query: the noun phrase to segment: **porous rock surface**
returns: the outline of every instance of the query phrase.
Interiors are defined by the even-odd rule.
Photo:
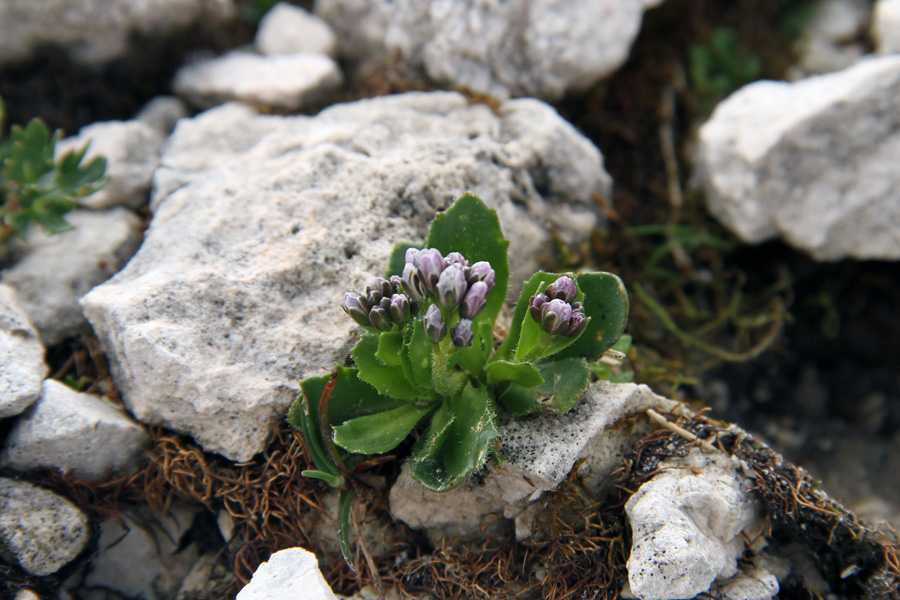
[[[411,77],[423,73],[440,85],[457,86],[501,98],[512,96],[534,96],[551,101],[559,99],[568,90],[584,89],[614,72],[627,58],[631,45],[639,30],[645,6],[658,4],[660,0],[514,0],[503,2],[452,0],[441,2],[420,2],[416,0],[318,0],[315,13],[330,23],[337,33],[340,52],[354,61],[379,55],[391,57],[389,62],[403,64]]]
[[[45,350],[36,331],[24,310],[19,306],[14,289],[7,285],[0,284],[0,419],[20,414],[37,400],[40,394],[42,381],[47,374],[48,368],[44,361]]]
[[[873,8],[872,17],[871,31],[876,47],[876,51],[880,54],[887,54],[900,53],[900,0],[876,0]]]
[[[328,23],[300,7],[280,1],[268,11],[260,21],[254,43],[257,50],[264,54],[291,54],[304,52],[325,54],[334,58],[337,52],[337,38]]]
[[[3,271],[1,281],[16,290],[20,305],[27,313],[45,345],[52,345],[76,333],[86,322],[78,302],[82,296],[117,272],[134,253],[140,243],[140,219],[132,212],[120,206],[106,211],[77,210],[66,215],[66,220],[74,227],[61,233],[48,236],[35,226],[29,231],[27,252],[18,262]]]
[[[162,132],[139,120],[94,123],[81,129],[79,135],[59,141],[56,151],[57,158],[70,151],[78,151],[87,146],[82,165],[97,157],[107,158],[106,175],[109,179],[104,187],[78,201],[81,206],[94,209],[100,209],[120,205],[138,208],[147,203],[152,176],[159,163],[160,152],[166,137]]]
[[[136,466],[143,454],[143,449],[149,441],[148,434],[122,411],[98,396],[78,392],[55,380],[44,380],[42,395],[35,404],[18,419],[7,437],[0,460],[1,464],[23,471],[41,468],[56,468],[80,478],[99,479],[110,473]]]
[[[326,55],[315,53],[301,53],[264,56],[237,50],[219,57],[201,61],[182,67],[175,76],[173,87],[177,94],[191,104],[201,108],[209,108],[232,100],[284,110],[296,110],[314,103],[340,86],[344,79],[337,63]]]
[[[314,117],[255,116],[246,106],[227,105],[179,123],[164,152],[151,206],[156,213],[139,252],[115,278],[89,293],[81,303],[107,354],[127,407],[140,420],[191,434],[207,450],[244,461],[263,448],[273,422],[280,420],[299,391],[299,380],[345,360],[356,327],[339,308],[347,289],[360,289],[382,272],[395,241],[423,242],[433,214],[469,190],[496,209],[511,245],[513,294],[550,246],[546,226],[551,223],[569,240],[584,240],[598,220],[590,202],[593,193],[609,196],[610,182],[597,149],[545,104],[534,100],[509,101],[493,112],[486,104],[469,104],[460,93],[438,92],[397,95],[333,106]]]
[[[795,79],[813,74],[823,74],[837,71],[850,67],[862,58],[866,50],[860,40],[871,17],[871,3],[867,0],[823,0],[817,4],[815,12],[804,25],[801,38],[796,45],[796,51],[799,56],[798,63],[791,71],[790,78]]]
[[[705,452],[695,448],[685,457],[661,462],[654,477],[642,485],[628,501],[625,507],[633,532],[632,548],[627,565],[630,589],[640,600],[670,600],[693,597],[707,591],[717,578],[724,580],[737,575],[737,562],[744,552],[744,541],[739,534],[759,518],[759,508],[750,493],[753,483],[738,472],[732,460],[718,451]]]
[[[900,176],[897,159],[900,154],[900,55],[867,59],[844,71],[791,83],[763,81],[746,86],[721,103],[699,133],[699,168],[710,212],[746,242],[758,243],[777,236],[821,261],[845,258],[897,260],[900,256]]]
[[[298,546],[273,553],[268,561],[262,563],[254,573],[250,582],[237,594],[237,600],[265,600],[302,598],[306,600],[336,600],[335,596],[319,570],[316,555]]]
[[[234,2],[230,0],[43,0],[39,2],[28,0],[3,0],[0,4],[0,66],[27,59],[41,46],[51,44],[66,48],[75,59],[88,64],[102,64],[124,54],[128,47],[128,38],[133,34],[158,36],[168,34],[202,20],[207,24],[231,18],[235,14]]]
[[[25,571],[38,576],[46,576],[54,573],[73,560],[84,548],[89,538],[87,518],[69,501],[52,492],[27,483],[0,477],[0,552],[17,562]]]
[[[181,100],[174,96],[160,95],[147,102],[136,115],[135,120],[139,121],[168,137],[173,130],[178,119],[188,116],[187,108]],[[158,167],[158,158],[155,163]]]
[[[196,514],[196,509],[177,504],[166,514],[141,506],[122,506],[121,521],[119,516],[107,519],[101,524],[96,556],[92,559],[90,568],[83,582],[85,589],[102,588],[129,598],[142,598],[146,600],[164,600],[175,597],[184,579],[198,559],[199,551],[196,541],[184,541]]]
[[[654,394],[646,385],[616,384],[601,381],[593,384],[579,403],[564,415],[542,414],[509,420],[497,424],[503,465],[490,464],[485,475],[448,492],[432,492],[413,479],[407,464],[389,494],[391,514],[414,528],[424,528],[436,535],[472,534],[480,529],[485,515],[499,512],[508,518],[518,517],[527,503],[537,499],[541,493],[555,488],[568,477],[577,462],[578,475],[588,488],[596,491],[607,476],[622,465],[622,458],[636,440],[648,432],[648,428],[622,423],[623,419],[651,408],[661,411],[681,410],[678,403]],[[524,538],[530,535],[530,514],[523,513],[516,523],[517,537]]]

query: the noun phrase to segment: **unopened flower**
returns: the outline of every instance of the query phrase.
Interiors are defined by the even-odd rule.
[[[390,302],[389,313],[392,320],[399,325],[404,324],[410,320],[412,312],[411,302],[407,295],[402,293],[400,294],[395,294],[391,297]]]
[[[495,272],[488,261],[478,261],[466,270],[467,280],[470,285],[478,281],[482,281],[487,285],[488,293],[493,289],[495,282]]]
[[[438,303],[445,309],[449,310],[458,306],[466,294],[467,284],[463,269],[457,264],[452,264],[443,270],[434,288]]]
[[[380,331],[389,331],[392,327],[392,323],[387,310],[380,306],[375,306],[370,311],[368,316],[369,320],[374,327]]]
[[[572,317],[572,309],[571,305],[561,299],[553,299],[548,302],[542,304],[540,310],[540,323],[541,327],[544,331],[553,335],[560,335],[567,331]]]
[[[573,310],[569,327],[562,335],[566,337],[574,337],[583,332],[587,324],[587,318],[585,314],[576,310]]]
[[[465,296],[459,306],[459,313],[462,318],[467,319],[474,319],[484,308],[486,304],[486,296],[489,291],[488,285],[483,281],[476,281],[470,285]]]
[[[426,290],[418,268],[413,263],[407,263],[404,268],[401,278],[403,284],[403,288],[406,294],[413,300],[421,302],[426,298]]]
[[[472,346],[474,335],[471,330],[472,322],[468,319],[461,319],[456,326],[451,329],[450,334],[454,346],[461,348],[466,348]]]
[[[470,266],[468,262],[461,253],[457,252],[450,252],[447,256],[443,258],[443,263],[444,269],[452,264],[456,264],[463,268]]]
[[[574,280],[567,276],[562,276],[545,288],[544,293],[551,299],[560,299],[570,304],[575,300],[577,289]]]
[[[541,307],[550,300],[548,296],[542,293],[540,293],[530,297],[529,304],[529,311],[533,319],[539,323],[541,322]]]
[[[347,292],[344,297],[344,300],[341,306],[344,311],[359,324],[366,327],[371,326],[368,316],[369,310],[369,306],[361,296],[355,292]]]
[[[421,250],[418,256],[419,261],[418,270],[426,290],[433,291],[444,268],[443,262],[443,258],[439,250],[432,248]]]
[[[410,264],[418,268],[419,266],[419,256],[421,251],[419,249],[410,247],[406,250],[405,257],[405,263]]]
[[[430,305],[422,321],[426,337],[434,343],[438,343],[447,335],[447,328],[443,320],[440,310],[437,305]]]

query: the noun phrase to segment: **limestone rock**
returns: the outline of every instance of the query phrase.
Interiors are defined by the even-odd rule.
[[[860,60],[865,53],[865,49],[859,40],[870,18],[871,3],[866,0],[824,0],[815,6],[815,13],[804,26],[801,38],[796,47],[799,58],[796,72],[791,74],[794,80],[808,75],[829,73],[848,68]]]
[[[697,448],[686,457],[660,462],[658,474],[642,485],[624,506],[633,531],[632,549],[627,565],[630,589],[640,600],[667,600],[693,597],[708,591],[717,578],[724,580],[737,575],[737,561],[743,553],[744,543],[740,536],[741,532],[759,517],[759,508],[749,492],[753,484],[737,472],[734,462],[720,452],[705,453]]]
[[[275,553],[258,567],[249,584],[238,593],[237,600],[274,600],[300,598],[307,600],[337,600],[318,568],[317,560],[314,554],[301,548],[290,548]]]
[[[188,116],[187,107],[176,96],[157,96],[145,104],[136,116],[136,120],[147,125],[166,136],[171,134],[178,120]]]
[[[157,36],[170,34],[202,20],[207,23],[221,22],[235,15],[234,1],[230,0],[46,0],[39,2],[24,0],[4,0],[0,5],[0,65],[28,59],[39,46],[52,44],[68,49],[76,60],[90,64],[102,64],[124,54],[128,48],[128,37],[134,33]]]
[[[742,569],[738,574],[717,586],[718,597],[724,600],[771,600],[776,597],[780,589],[777,578],[765,569],[757,567],[752,567],[746,570]]]
[[[147,203],[152,176],[159,163],[160,152],[165,139],[164,133],[138,120],[94,123],[81,129],[77,136],[62,140],[57,147],[57,157],[69,151],[79,150],[87,145],[87,150],[83,162],[87,162],[98,156],[107,158],[106,174],[110,181],[97,192],[78,200],[80,205],[92,209],[101,209],[119,205],[139,208]]]
[[[278,54],[311,53],[324,54],[335,58],[337,49],[337,39],[330,26],[324,21],[300,7],[284,2],[280,2],[267,12],[260,22],[254,43],[257,50],[263,54],[273,55]]]
[[[197,543],[192,542],[182,548],[182,541],[193,521],[196,510],[182,506],[175,506],[168,515],[144,507],[130,506],[123,510],[124,525],[118,518],[109,518],[101,524],[97,555],[93,558],[90,570],[84,580],[84,588],[103,588],[130,598],[142,598],[146,600],[162,600],[174,597],[185,578],[198,559]]]
[[[74,559],[84,548],[89,538],[88,522],[84,514],[68,501],[54,493],[27,483],[0,477],[0,552],[16,561],[25,571],[38,576],[46,576],[56,572]]]
[[[407,65],[412,77],[421,71],[440,85],[463,87],[500,98],[525,95],[553,101],[559,99],[568,90],[582,90],[611,74],[624,63],[641,24],[646,2],[639,0],[515,0],[504,2],[477,2],[459,0],[431,3],[414,0],[320,0],[316,5],[316,13],[330,23],[337,33],[341,53],[354,61],[385,54],[392,63],[398,61]]]
[[[14,289],[6,285],[0,284],[0,419],[20,414],[37,400],[40,394],[42,380],[47,376],[48,368],[44,361],[44,348],[40,341],[37,331],[31,324],[25,311],[19,306]]]
[[[764,81],[746,86],[721,103],[699,133],[699,168],[710,212],[745,241],[755,243],[778,236],[820,260],[838,260],[844,258],[897,260],[900,256],[900,174],[896,167],[900,149],[900,56],[887,56],[863,61],[848,70],[791,83]]]
[[[136,466],[143,454],[143,449],[149,440],[148,434],[122,411],[97,396],[77,392],[54,380],[44,380],[42,396],[15,424],[6,441],[0,463],[21,470],[44,468],[56,468],[81,478],[100,479],[110,472],[116,472]]]
[[[578,474],[589,488],[597,490],[606,476],[622,465],[622,458],[636,439],[649,431],[644,428],[621,424],[622,419],[650,408],[668,412],[679,405],[655,394],[643,385],[597,382],[590,387],[584,399],[563,415],[542,414],[499,423],[498,429],[503,466],[491,464],[484,475],[448,492],[431,492],[413,479],[406,464],[389,494],[391,515],[412,527],[433,530],[436,535],[469,534],[480,529],[483,515],[499,512],[508,518],[516,517],[527,503],[534,500],[543,492],[553,489],[566,479],[576,463],[580,461]],[[530,521],[521,518],[517,523],[517,538],[530,536]]]
[[[871,32],[876,45],[876,51],[880,54],[900,53],[900,0],[876,0],[873,8]]]
[[[324,54],[302,53],[262,56],[242,51],[233,51],[220,57],[201,61],[182,67],[175,76],[173,87],[177,94],[193,105],[203,108],[208,108],[232,100],[284,110],[296,110],[310,105],[338,88],[343,83],[343,76],[336,62]]]
[[[538,256],[549,251],[547,225],[553,223],[568,240],[584,240],[598,220],[590,200],[593,192],[609,196],[610,181],[598,150],[546,105],[533,99],[506,102],[495,112],[454,92],[414,93],[336,105],[313,117],[248,117],[245,109],[227,105],[178,124],[161,162],[164,180],[153,200],[154,217],[140,251],[117,277],[89,293],[81,303],[105,350],[126,406],[141,422],[161,424],[192,436],[207,450],[244,461],[263,448],[273,422],[281,418],[299,392],[298,380],[320,373],[322,367],[342,363],[352,345],[355,326],[339,308],[344,291],[366,285],[371,277],[382,272],[395,241],[422,242],[433,215],[470,190],[497,210],[514,257],[511,290],[517,296],[522,281],[538,267]],[[239,131],[221,133],[237,121]]]
[[[76,210],[65,217],[74,228],[50,237],[35,227],[29,233],[27,252],[17,263],[3,271],[1,281],[16,290],[21,306],[27,313],[37,329],[44,344],[52,345],[77,332],[86,323],[78,302],[83,295],[118,271],[136,250],[140,242],[140,220],[129,209],[116,208],[101,212]]]

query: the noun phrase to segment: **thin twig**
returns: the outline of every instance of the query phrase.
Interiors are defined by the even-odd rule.
[[[647,409],[646,413],[650,418],[663,427],[672,431],[691,441],[698,441],[702,449],[708,452],[714,452],[719,450],[707,441],[699,439],[695,434],[669,421],[664,417],[652,409]]]

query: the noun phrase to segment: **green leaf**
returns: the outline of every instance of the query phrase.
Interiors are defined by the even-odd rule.
[[[406,438],[421,419],[433,408],[429,405],[421,406],[416,403],[410,402],[392,410],[349,420],[334,428],[334,443],[351,452],[366,454],[382,454],[394,449]]]
[[[617,275],[605,272],[592,272],[577,275],[576,282],[584,294],[583,302],[586,315],[591,318],[585,330],[572,345],[558,353],[554,358],[582,357],[591,360],[597,359],[619,339],[626,326],[629,310],[629,298],[623,282]]]
[[[391,366],[384,363],[376,355],[379,348],[379,334],[369,333],[362,335],[359,341],[350,353],[359,371],[358,378],[372,385],[379,393],[393,398],[406,400],[418,398],[419,394],[415,386],[407,380],[403,369],[399,366]]]
[[[344,484],[344,479],[341,475],[336,475],[318,470],[304,470],[300,472],[302,476],[318,479],[323,481],[333,488],[342,488]]]
[[[356,573],[356,570],[350,546],[350,537],[352,529],[351,524],[351,515],[352,503],[356,492],[351,489],[342,489],[339,494],[337,524],[337,530],[342,556],[352,572]]]
[[[392,409],[406,403],[378,393],[372,386],[358,378],[358,369],[338,366],[336,382],[330,399],[328,413],[330,423],[334,426],[339,425],[347,420]],[[306,379],[301,382],[301,387],[309,401],[309,410],[317,422],[318,408],[319,399],[330,376],[326,375]]]
[[[486,368],[487,382],[490,385],[495,385],[502,382],[514,382],[526,388],[533,387],[545,381],[536,367],[530,363],[515,363],[502,360],[491,362]]]
[[[523,323],[528,314],[529,298],[537,293],[542,284],[554,281],[560,274],[538,271],[524,283],[515,307],[509,330],[506,337],[494,354],[493,360],[512,360],[519,342]]]
[[[292,426],[303,434],[307,450],[314,465],[319,469],[315,473],[324,472],[336,480],[329,480],[315,475],[311,476],[328,481],[330,486],[339,487],[343,484],[343,479],[340,475],[340,469],[329,459],[321,439],[316,415],[309,412],[310,408],[302,394],[295,400],[289,411],[288,420]],[[319,396],[314,403],[317,409]],[[336,486],[330,481],[338,481]]]
[[[494,422],[495,412],[492,399],[483,388],[475,388],[469,383],[463,388],[463,392],[450,400],[450,411],[458,417],[451,424],[447,440],[444,445],[445,465],[448,474],[451,478],[464,477],[483,466],[488,456],[489,445],[498,435]]]
[[[433,415],[427,432],[417,440],[410,458],[411,462],[421,462],[433,458],[443,446],[446,441],[450,428],[456,417],[450,409],[448,401],[444,401]]]
[[[426,247],[437,248],[444,255],[454,251],[459,252],[472,264],[478,261],[486,261],[490,263],[495,272],[495,288],[488,294],[485,308],[473,321],[473,331],[477,322],[494,322],[505,300],[509,276],[509,271],[507,255],[509,242],[504,238],[496,211],[487,207],[481,199],[471,194],[466,194],[460,198],[446,211],[436,216],[431,225]]]
[[[434,344],[425,335],[421,317],[417,317],[413,323],[413,327],[406,330],[408,339],[405,343],[405,352],[401,353],[401,360],[405,363],[404,371],[411,373],[413,382],[421,389],[432,390],[432,356]]]
[[[533,388],[526,388],[516,384],[511,384],[501,393],[498,399],[507,411],[516,416],[521,416],[542,410],[543,406],[537,403],[538,396],[536,392]]]
[[[384,278],[389,278],[394,275],[401,276],[405,265],[405,257],[407,249],[412,248],[421,248],[423,246],[405,242],[400,243],[396,243],[393,248],[389,258],[388,267]]]
[[[473,343],[471,347],[455,350],[455,357],[460,367],[477,379],[482,379],[482,372],[493,349],[493,323],[489,321],[475,323],[472,330],[473,334]]]
[[[575,343],[578,337],[549,336],[542,329],[540,325],[530,314],[528,307],[531,296],[544,290],[546,286],[555,281],[563,275],[552,273],[545,273],[549,278],[540,281],[535,291],[524,298],[524,315],[521,322],[519,337],[514,356],[516,362],[533,361],[550,356]],[[580,288],[576,294],[575,301],[582,302],[584,295]],[[574,274],[569,272],[568,276],[575,278]],[[523,300],[524,290],[519,300]],[[554,339],[551,344],[550,339]]]
[[[400,357],[403,346],[403,337],[401,332],[397,331],[390,331],[379,334],[378,347],[376,357],[388,366],[395,366],[399,367],[401,363]]]
[[[584,394],[590,383],[590,370],[585,359],[570,358],[539,364],[538,368],[545,381],[533,389],[538,393],[537,403],[547,409],[557,413],[564,413],[574,406]]]

